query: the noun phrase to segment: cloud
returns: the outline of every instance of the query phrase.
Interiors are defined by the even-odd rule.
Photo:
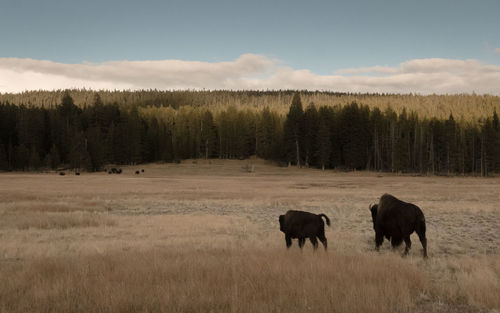
[[[352,92],[415,93],[426,94],[461,93],[500,94],[500,66],[485,64],[473,59],[465,60],[434,58],[409,60],[393,67],[381,66],[341,69],[330,75],[318,75],[306,69],[299,70],[284,66],[280,62],[262,55],[245,54],[233,61],[223,62],[209,62],[170,60],[148,61],[118,61],[99,63],[66,64],[43,60],[8,58],[0,58],[0,92],[18,92],[26,90],[41,89],[89,88],[96,89],[230,89],[301,89]]]
[[[496,54],[500,54],[500,48],[496,48],[495,51]]]
[[[386,74],[393,74],[397,72],[397,69],[393,68],[394,67],[380,66],[374,66],[370,67],[352,68],[342,69],[335,72],[338,74],[356,74],[367,73]]]

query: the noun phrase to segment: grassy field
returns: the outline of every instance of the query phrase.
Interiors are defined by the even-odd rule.
[[[384,173],[358,172],[347,173],[309,169],[279,168],[262,161],[205,161],[125,167],[122,175],[102,173],[76,175],[0,173],[0,312],[381,312],[499,312],[500,301],[500,178],[396,176]],[[413,246],[408,257],[401,258],[403,248],[394,251],[387,240],[379,253],[374,251],[374,235],[368,206],[386,192],[420,206],[426,215],[429,258],[425,260],[416,234],[412,235]],[[284,235],[279,231],[278,216],[290,208],[328,214],[333,225],[325,230],[330,249],[314,251],[308,241],[301,252],[295,240],[289,252],[285,249]],[[242,170],[249,162],[256,170],[251,174]],[[146,171],[139,175],[133,173],[142,167]]]

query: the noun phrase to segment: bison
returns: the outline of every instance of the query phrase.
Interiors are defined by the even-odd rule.
[[[404,255],[407,255],[411,246],[410,235],[415,231],[418,235],[423,248],[424,257],[427,257],[427,253],[426,226],[424,214],[419,207],[413,204],[402,201],[393,196],[385,193],[380,199],[379,203],[369,207],[372,215],[373,227],[375,231],[375,241],[377,251],[385,238],[390,240],[393,247],[399,246],[404,239],[406,245]]]
[[[141,173],[138,171],[136,171],[135,174],[138,175]]]
[[[327,247],[327,239],[324,232],[324,223],[322,217],[324,217],[328,226],[330,226],[330,219],[324,214],[316,214],[302,211],[288,210],[285,215],[279,215],[280,230],[285,234],[285,238],[287,249],[292,245],[292,238],[298,238],[299,247],[302,248],[307,237],[310,240],[316,250],[318,246],[317,238],[320,240],[326,251]]]

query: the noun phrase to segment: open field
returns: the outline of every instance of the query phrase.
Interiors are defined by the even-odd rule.
[[[244,161],[204,161],[124,167],[124,175],[101,173],[75,175],[0,173],[0,312],[499,312],[500,303],[500,178],[448,177],[416,177],[366,172],[344,173],[309,169],[279,168],[260,160]],[[374,251],[374,234],[368,206],[386,192],[420,206],[426,215],[429,258],[425,260],[416,234],[412,235],[413,246],[408,257],[400,258],[403,248],[394,252],[386,240],[380,253]],[[325,229],[330,250],[314,252],[308,241],[301,253],[295,240],[290,251],[286,251],[283,235],[279,230],[278,215],[289,209],[299,209],[329,215],[333,226]],[[256,171],[250,174],[240,169],[251,161]],[[135,170],[145,168],[145,173],[134,175]]]

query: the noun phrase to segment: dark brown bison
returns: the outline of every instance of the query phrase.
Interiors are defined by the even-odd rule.
[[[324,217],[328,226],[330,226],[330,219],[324,214],[315,214],[302,211],[288,210],[285,215],[279,215],[280,230],[285,234],[285,238],[287,249],[291,246],[293,237],[298,239],[299,247],[302,248],[305,242],[308,237],[316,250],[318,246],[317,238],[321,241],[326,251],[327,247],[327,240],[324,231],[324,223],[321,217]]]
[[[138,175],[141,173],[138,171],[136,171],[135,174]]]
[[[375,231],[375,241],[377,251],[385,238],[390,240],[393,247],[399,246],[404,239],[406,245],[404,255],[406,255],[411,247],[410,235],[415,231],[418,235],[423,248],[424,257],[427,257],[427,242],[425,233],[426,229],[425,218],[423,213],[419,207],[413,204],[402,201],[393,196],[385,193],[380,199],[379,203],[369,207],[372,215],[373,227]]]

